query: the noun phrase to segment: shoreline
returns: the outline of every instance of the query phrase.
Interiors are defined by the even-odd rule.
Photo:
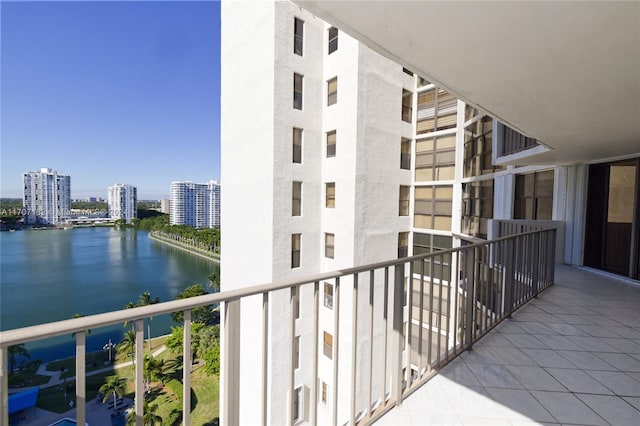
[[[189,253],[211,261],[219,265],[220,261],[219,257],[215,257],[214,255],[208,254],[203,253],[195,250],[195,249],[174,241],[170,241],[164,238],[157,235],[154,235],[155,231],[150,231],[148,234],[149,238],[155,241]]]

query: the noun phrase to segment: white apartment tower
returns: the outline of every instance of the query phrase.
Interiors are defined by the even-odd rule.
[[[225,182],[222,285],[224,290],[304,276],[397,257],[399,239],[411,229],[408,206],[398,202],[400,195],[412,182],[411,171],[400,167],[402,141],[413,138],[413,124],[402,120],[402,90],[413,90],[414,78],[397,65],[290,2],[264,2],[246,3],[222,2],[222,96],[222,174]],[[333,347],[350,348],[350,333],[340,333],[339,342],[334,340],[333,282],[322,282],[324,304],[319,314],[320,339],[319,378],[311,377],[309,362],[312,347],[310,318],[301,315],[296,321],[293,343],[289,333],[289,291],[275,292],[270,302],[268,410],[269,424],[304,421],[308,416],[310,388],[318,385],[318,423],[332,423],[334,395],[349,394],[348,380],[339,381],[339,390],[334,387],[335,356]],[[258,424],[260,353],[240,352],[240,423]],[[261,300],[242,302],[241,342],[261,341],[259,326]],[[352,283],[344,278],[340,283],[340,328],[351,329]],[[300,354],[295,369],[287,352],[271,349],[294,344]],[[301,313],[313,300],[306,288],[295,299]],[[351,370],[350,356],[339,357],[340,376],[349,377]],[[349,406],[338,405],[338,423],[348,420]],[[369,365],[357,365],[357,381],[364,381]],[[367,300],[368,283],[361,283],[362,300]],[[288,398],[292,383],[295,395]],[[357,342],[367,345],[367,336]],[[364,404],[365,394],[357,404]],[[374,389],[383,385],[375,382]]]
[[[217,181],[213,180],[202,184],[191,182],[173,182],[171,186],[170,213],[170,225],[185,225],[197,228],[220,227],[220,186]]]
[[[128,184],[114,184],[108,188],[108,209],[110,217],[117,220],[124,219],[127,223],[131,223],[131,219],[137,218],[137,189],[135,186]]]
[[[53,170],[48,168],[41,168],[40,171],[23,173],[24,191],[23,195],[24,215],[25,223],[35,225],[55,225],[65,220],[69,215],[71,202],[70,191],[70,176]]]

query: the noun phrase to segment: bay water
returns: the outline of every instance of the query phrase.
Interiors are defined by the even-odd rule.
[[[208,280],[209,274],[216,273],[219,277],[219,266],[213,262],[151,240],[146,231],[97,227],[62,230],[34,230],[0,233],[0,331],[72,318],[75,314],[88,315],[122,309],[129,302],[136,302],[140,294],[147,291],[162,301],[174,300],[177,294],[190,285],[200,282],[207,291],[212,292]],[[32,359],[47,361],[75,355],[74,338],[69,335],[26,344]],[[94,330],[87,337],[87,352],[101,350],[107,342],[118,343],[127,329],[119,324]],[[167,334],[174,325],[169,315],[162,315],[151,320],[151,336]]]

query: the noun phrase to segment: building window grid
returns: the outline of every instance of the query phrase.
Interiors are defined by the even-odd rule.
[[[411,140],[402,137],[401,143],[400,166],[401,169],[407,170],[411,170]]]
[[[332,233],[325,233],[325,257],[328,258],[332,259],[334,258],[335,242],[335,235]]]
[[[328,397],[328,384],[323,381],[321,381],[321,391],[320,393],[321,397],[321,401],[319,402],[325,406],[327,405]]]
[[[409,216],[410,196],[410,187],[408,186],[401,185],[399,191],[399,216]]]
[[[455,177],[455,142],[456,138],[455,134],[451,134],[435,138],[423,139],[416,141],[415,178],[416,181],[426,181],[453,180]]]
[[[333,309],[333,285],[329,283],[325,282],[324,285],[324,290],[323,294],[324,306],[330,309]]]
[[[499,144],[502,148],[500,154],[505,155],[513,154],[539,145],[536,139],[528,137],[515,130],[501,123],[497,123],[501,132],[499,130],[498,134],[502,134],[502,139]]]
[[[482,181],[463,183],[463,190],[462,231],[463,233],[477,237],[486,239],[488,232],[488,219],[493,218],[493,196],[494,184],[492,179]]]
[[[303,129],[294,127],[292,131],[292,159],[293,163],[302,163],[302,139]]]
[[[330,54],[334,52],[338,49],[338,29],[334,27],[332,27],[328,29],[328,54]]]
[[[335,182],[328,182],[330,183],[325,183],[325,207],[328,208],[335,208],[335,201],[336,196],[335,189]]]
[[[304,25],[304,21],[296,17],[294,20],[294,54],[302,56],[303,54],[303,45]]]
[[[481,119],[469,125],[465,129],[464,156],[464,177],[478,176],[505,169],[504,167],[492,165],[492,121],[491,117],[486,116]]]
[[[327,332],[323,332],[323,351],[324,355],[330,359],[334,358],[333,357],[333,352],[332,354],[333,347],[332,342],[333,344],[333,336]]]
[[[434,87],[418,94],[416,132],[418,134],[423,134],[448,129],[455,128],[457,124],[457,99],[451,94],[441,89]]]
[[[412,92],[405,89],[403,89],[402,94],[402,112],[401,117],[403,121],[410,123],[412,122]]]
[[[335,77],[327,81],[327,106],[330,106],[337,103],[338,78],[336,77]]]
[[[293,109],[303,110],[303,79],[304,79],[303,75],[294,72],[293,83]]]
[[[408,256],[409,234],[409,232],[400,232],[398,235],[398,258],[403,258]]]
[[[453,188],[451,185],[439,185],[435,186],[419,186],[414,189],[414,227],[425,229],[433,229],[445,231],[451,231],[452,204]]]
[[[516,175],[515,180],[514,215],[514,219],[541,220],[552,220],[552,214],[553,198],[554,170],[543,171],[520,175]]]
[[[300,267],[301,234],[292,234],[291,241],[291,267],[294,268]]]
[[[292,184],[292,216],[301,216],[302,210],[302,182],[294,181]]]
[[[326,157],[328,158],[337,156],[336,155],[336,150],[337,134],[336,130],[333,130],[326,133]]]

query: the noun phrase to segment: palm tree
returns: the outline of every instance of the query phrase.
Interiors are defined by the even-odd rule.
[[[164,361],[155,358],[151,356],[146,356],[144,360],[145,389],[150,393],[150,387],[151,381],[158,380],[163,381],[166,376],[164,373]]]
[[[143,293],[139,297],[138,302],[135,306],[145,306],[158,303],[161,301],[158,297],[152,298],[148,291]],[[153,317],[149,317],[147,322],[149,350],[151,350],[151,339],[150,324]]]
[[[123,338],[118,345],[118,350],[120,351],[124,350],[128,357],[135,352],[135,348],[136,338],[134,330],[129,330],[125,333]]]
[[[116,375],[106,377],[106,382],[100,387],[99,392],[104,395],[103,400],[105,404],[112,395],[113,397],[114,411],[117,406],[117,397],[122,397],[124,393],[126,379],[119,377]]]
[[[162,418],[157,414],[158,406],[157,404],[150,405],[146,400],[143,403],[143,426],[154,426],[162,423]],[[127,415],[126,422],[127,420],[127,425],[136,425],[136,417],[135,410],[131,410]]]
[[[31,357],[26,349],[24,344],[19,344],[17,345],[9,346],[8,351],[10,367],[10,372],[13,373],[17,356],[22,356],[29,358]]]

